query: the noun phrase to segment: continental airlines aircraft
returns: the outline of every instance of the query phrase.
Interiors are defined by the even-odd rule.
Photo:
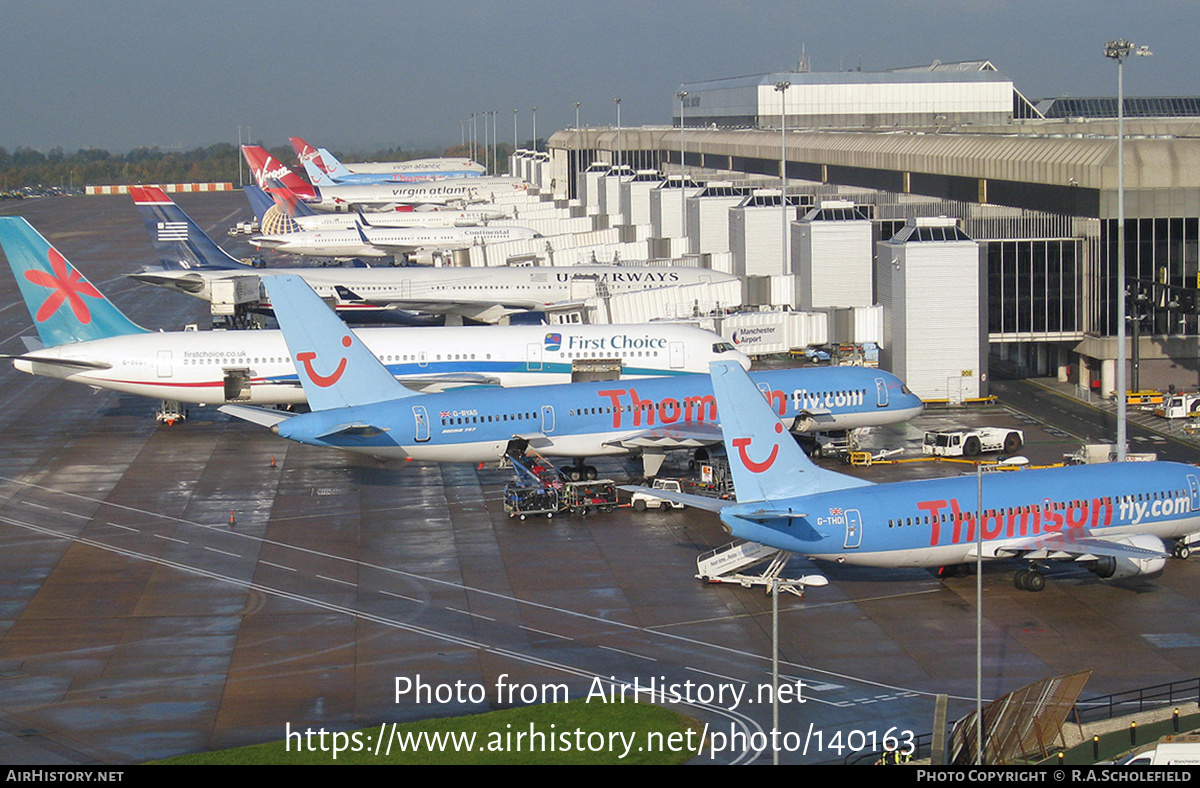
[[[493,201],[496,197],[526,190],[529,184],[513,177],[480,177],[449,179],[441,181],[411,183],[334,185],[319,188],[306,183],[259,146],[243,146],[243,152],[260,188],[265,188],[273,178],[279,180],[313,208],[324,211],[353,211],[364,207],[381,210],[414,205],[461,205]]]
[[[434,172],[451,171],[468,173],[479,175],[484,173],[484,167],[468,158],[427,158],[393,162],[364,162],[341,165],[325,148],[316,148],[298,137],[291,137],[289,140],[299,160],[305,155],[318,154],[331,166],[338,165],[353,173],[387,174],[385,173],[420,174]]]
[[[976,560],[977,479],[971,476],[874,484],[817,467],[799,449],[745,372],[736,366],[716,361],[712,366],[713,391],[724,418],[723,427],[737,498],[732,502],[658,491],[652,494],[719,512],[723,524],[734,536],[822,560],[877,567],[948,567]],[[1029,563],[1014,575],[1015,587],[1035,592],[1045,587],[1042,564],[1053,559],[1080,562],[1102,578],[1123,578],[1158,573],[1173,550],[1181,558],[1190,553],[1185,537],[1200,532],[1200,467],[1157,461],[1153,463],[1113,463],[987,474],[984,478],[981,516],[982,558],[1019,558]]]
[[[423,313],[456,315],[484,322],[495,322],[508,315],[576,300],[590,289],[585,285],[602,283],[612,294],[707,282],[736,281],[736,276],[706,269],[647,266],[496,267],[486,268],[414,267],[256,269],[242,264],[223,251],[158,187],[131,187],[130,192],[162,261],[162,269],[147,269],[129,276],[134,279],[169,288],[209,301],[213,300],[212,282],[246,275],[266,277],[289,272],[303,278],[323,298],[329,299],[340,314],[366,313],[375,321],[386,310],[409,310]]]
[[[689,375],[632,382],[609,381],[508,389],[461,389],[432,394],[415,394],[398,383],[365,344],[340,321],[297,276],[275,276],[264,281],[313,412],[297,415],[237,405],[222,406],[222,411],[262,425],[290,440],[385,458],[407,458],[446,462],[478,462],[499,459],[511,448],[532,447],[545,456],[576,458],[576,467],[594,477],[595,470],[581,464],[588,457],[641,452],[647,477],[657,473],[667,449],[696,448],[720,443],[719,415],[707,375]],[[921,411],[922,403],[891,374],[862,367],[823,367],[762,372],[754,376],[755,383],[768,393],[780,416],[792,420],[818,420],[823,428],[838,429],[906,421]]]
[[[1,217],[0,241],[40,337],[25,354],[12,358],[20,371],[163,400],[163,414],[183,412],[180,403],[207,405],[240,402],[266,405],[303,404],[306,398],[282,335],[279,330],[151,332],[133,323],[21,217]],[[718,335],[694,327],[669,325],[585,326],[503,326],[365,329],[359,333],[365,346],[395,378],[414,389],[433,391],[460,386],[521,386],[571,382],[573,376],[602,367],[625,379],[701,372],[712,359],[729,359],[749,369],[750,361]]]
[[[476,245],[542,237],[540,233],[526,227],[510,226],[483,226],[416,228],[366,227],[356,224],[353,229],[320,230],[258,235],[251,238],[250,243],[256,247],[284,253],[308,256],[393,258],[424,251],[449,251],[468,248]]]

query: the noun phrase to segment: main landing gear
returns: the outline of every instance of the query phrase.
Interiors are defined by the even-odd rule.
[[[579,459],[573,464],[565,468],[564,472],[571,481],[595,480],[598,476],[598,470],[593,466],[584,464],[583,459]]]
[[[1045,588],[1046,582],[1045,575],[1033,565],[1028,568],[1019,570],[1014,573],[1013,579],[1014,587],[1020,590],[1024,590],[1034,592],[1040,592]]]

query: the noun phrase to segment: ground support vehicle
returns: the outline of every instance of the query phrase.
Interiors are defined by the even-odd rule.
[[[511,482],[506,485],[504,492],[504,509],[510,518],[518,518],[524,521],[527,517],[544,515],[549,519],[564,509],[559,490],[551,486],[533,485],[523,485],[518,482]]]
[[[631,497],[631,505],[637,511],[644,511],[649,508],[670,508],[681,509],[685,508],[685,504],[653,496],[649,493],[637,492]],[[679,493],[683,492],[681,482],[677,479],[655,478],[652,484],[653,489]]]
[[[697,578],[709,584],[731,583],[740,585],[744,588],[761,587],[769,594],[773,591],[790,593],[797,596],[803,596],[805,588],[826,586],[829,581],[822,575],[808,575],[797,578],[786,578],[781,576],[791,557],[787,552],[751,541],[735,541],[697,557]],[[752,573],[747,570],[767,562],[768,566],[760,573]]]
[[[1001,452],[1012,454],[1022,449],[1024,437],[1022,431],[1007,428],[983,427],[963,430],[943,430],[926,432],[922,448],[924,454],[939,456],[975,456],[985,452]]]
[[[517,476],[515,480],[506,485],[504,495],[504,508],[509,515],[523,520],[532,515],[545,515],[548,519],[563,511],[584,516],[595,511],[613,512],[618,504],[616,482],[608,479],[569,481],[564,473],[543,458],[525,453],[510,453],[508,457]]]
[[[563,486],[562,507],[574,514],[585,516],[595,511],[613,512],[618,505],[616,481],[608,479],[568,482]]]

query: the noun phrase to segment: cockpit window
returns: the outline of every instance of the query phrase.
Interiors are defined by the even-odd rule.
[[[714,354],[718,354],[735,350],[734,346],[731,343],[724,342],[713,343],[712,349]]]

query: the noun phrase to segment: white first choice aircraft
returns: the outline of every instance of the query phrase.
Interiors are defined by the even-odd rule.
[[[651,495],[718,512],[725,527],[736,537],[825,561],[877,567],[949,567],[983,559],[1021,559],[1028,563],[1013,576],[1016,588],[1037,592],[1046,586],[1042,568],[1050,560],[1078,561],[1106,580],[1159,573],[1172,553],[1183,559],[1189,554],[1188,537],[1200,533],[1200,467],[1172,462],[1113,463],[986,474],[982,482],[982,513],[977,517],[977,479],[971,476],[876,484],[817,467],[799,448],[740,366],[714,361],[711,372],[714,394],[723,415],[723,439],[730,461],[737,500],[725,501],[661,490],[648,491]]]
[[[180,404],[218,405],[233,402],[266,405],[304,404],[306,397],[280,330],[151,332],[132,323],[22,217],[0,217],[0,242],[40,336],[27,353],[12,358],[17,370],[164,400],[163,415],[183,413]],[[363,329],[359,335],[376,358],[402,383],[420,391],[437,391],[448,387],[489,385],[516,386],[571,382],[574,375],[601,365],[626,379],[702,372],[713,359],[729,359],[749,369],[750,360],[717,334],[687,325],[604,325],[546,326],[528,325]]]

